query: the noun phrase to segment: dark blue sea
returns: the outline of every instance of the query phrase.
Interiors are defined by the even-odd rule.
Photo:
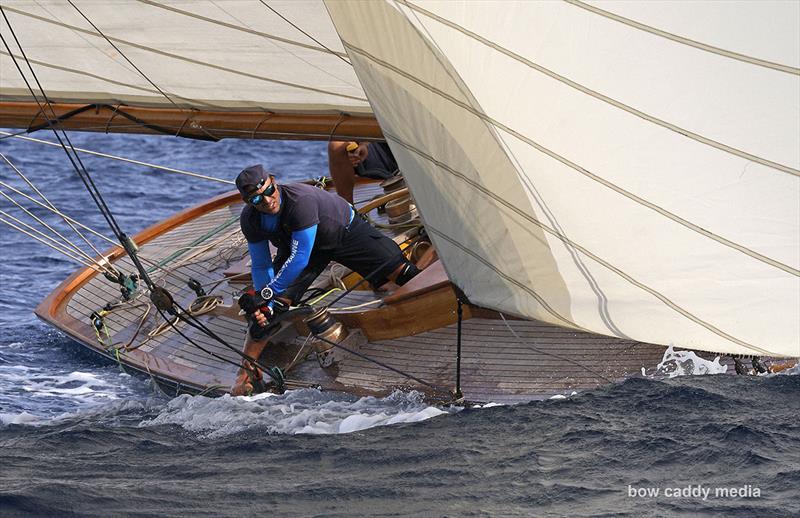
[[[414,394],[396,393],[382,400],[304,390],[250,398],[169,397],[145,378],[121,372],[117,365],[102,360],[33,316],[33,307],[79,265],[6,226],[0,227],[0,516],[676,516],[800,516],[800,376],[797,368],[787,374],[752,377],[713,375],[633,379],[614,386],[557,399],[514,406],[488,405],[482,408],[433,408]],[[71,133],[74,146],[231,180],[242,167],[261,162],[278,173],[281,180],[302,179],[327,173],[325,143],[225,141],[214,143],[155,136],[117,136]],[[80,156],[124,230],[130,235],[177,211],[231,188],[226,185],[100,157]],[[70,216],[109,236],[108,228],[60,148],[4,137],[0,151]],[[1,180],[29,193],[22,180],[4,163],[0,163]],[[23,220],[22,213],[3,197],[0,210]],[[53,141],[53,135],[41,132],[32,136]],[[42,209],[35,214],[54,222]]]

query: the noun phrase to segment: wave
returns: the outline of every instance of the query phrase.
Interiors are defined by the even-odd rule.
[[[140,428],[154,428],[164,426],[177,426],[203,439],[215,440],[248,432],[289,435],[300,434],[346,434],[375,427],[418,422],[460,411],[461,407],[439,408],[428,405],[419,393],[398,391],[386,397],[354,397],[336,393],[326,393],[313,389],[300,389],[277,395],[267,393],[251,396],[209,398],[201,396],[182,395],[165,402],[157,399],[114,401],[51,417],[36,416],[26,411],[14,413],[0,413],[0,424],[4,426],[13,425],[44,426],[67,425],[73,422],[110,427],[133,426]],[[81,386],[65,388],[50,387],[51,394],[79,397],[92,393],[95,398],[110,396],[93,392],[92,387],[101,387],[105,384],[87,373],[73,373],[71,379],[85,381]]]

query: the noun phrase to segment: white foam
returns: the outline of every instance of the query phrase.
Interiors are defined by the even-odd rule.
[[[28,413],[24,411],[18,414],[0,413],[0,424],[4,425],[21,424],[36,424],[42,421],[42,418]]]
[[[721,365],[719,356],[715,357],[712,361],[706,360],[700,357],[695,353],[691,351],[675,351],[672,345],[665,351],[660,363],[656,366],[653,377],[661,377],[665,376],[672,378],[680,376],[697,375],[723,374],[727,372],[729,366]],[[645,375],[645,370],[642,368],[642,374]]]
[[[800,375],[800,362],[797,362],[794,367],[785,370],[778,373],[776,374],[779,375]]]
[[[549,398],[551,400],[555,400],[566,399],[570,397],[574,396],[578,394],[575,390],[572,393],[568,395],[564,394],[558,394],[554,395]]]
[[[266,430],[270,433],[281,434],[327,434],[350,433],[378,426],[423,421],[449,412],[424,404],[418,394],[395,393],[386,398],[366,397],[354,400],[331,395],[310,389],[302,389],[279,396],[267,394],[249,397],[232,397],[227,395],[214,399],[184,395],[171,400],[155,418],[143,421],[140,426],[177,425],[211,439],[237,434],[250,429]]]

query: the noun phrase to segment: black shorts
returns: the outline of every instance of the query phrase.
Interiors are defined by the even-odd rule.
[[[355,214],[338,247],[332,250],[313,251],[307,266],[293,283],[282,295],[297,303],[308,288],[332,260],[336,261],[366,278],[376,288],[387,282],[389,275],[400,265],[407,262],[397,244],[372,226],[359,215]]]
[[[355,173],[359,176],[378,179],[387,179],[394,175],[398,169],[398,165],[387,144],[380,142],[375,142],[370,144],[367,148],[368,152],[367,156],[359,165],[354,168]]]

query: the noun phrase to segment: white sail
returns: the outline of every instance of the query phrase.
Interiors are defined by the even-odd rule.
[[[402,168],[450,277],[474,303],[512,314],[619,337],[719,352],[800,356],[800,5],[796,2],[620,2],[342,1],[163,1],[97,0],[80,2],[5,0],[2,7],[51,100],[66,102],[102,102],[204,110],[376,114]],[[32,100],[7,51],[0,47],[0,101]],[[16,47],[4,22],[0,30],[16,56]]]
[[[620,337],[718,352],[800,356],[800,2],[556,2],[398,1],[331,1],[325,2],[375,113],[407,179],[449,275],[473,303],[510,313]]]
[[[3,9],[50,99],[58,102],[121,103],[140,106],[193,108],[207,110],[244,110],[370,113],[370,107],[321,1],[172,1],[96,0],[70,3],[59,0],[4,0]],[[32,98],[5,47],[0,47],[0,97],[5,100]],[[0,20],[0,28],[15,57],[23,58],[4,20]],[[20,65],[28,73],[24,60]],[[28,80],[36,87],[29,73]]]

